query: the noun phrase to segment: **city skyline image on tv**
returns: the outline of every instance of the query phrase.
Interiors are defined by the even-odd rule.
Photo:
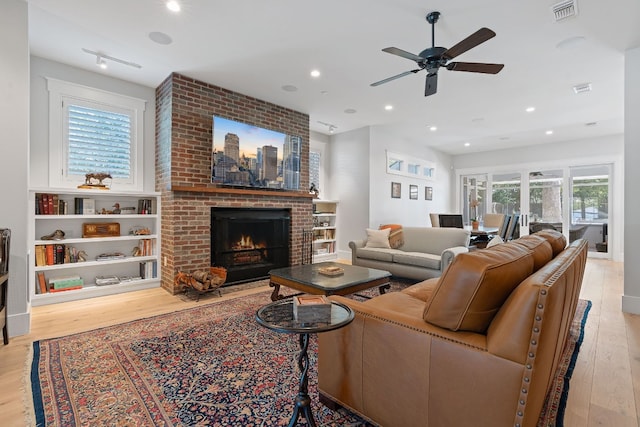
[[[212,137],[212,183],[234,186],[267,188],[274,189],[299,190],[301,137],[294,136],[217,116],[213,116]]]

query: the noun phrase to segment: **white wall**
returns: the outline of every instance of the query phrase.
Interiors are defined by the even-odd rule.
[[[370,213],[369,224],[371,228],[378,228],[380,224],[399,223],[405,226],[430,226],[429,213],[442,212],[452,212],[451,186],[452,182],[451,156],[424,146],[421,142],[400,137],[379,126],[372,126],[371,130],[370,167],[371,171],[370,184]],[[436,180],[424,180],[398,175],[386,173],[386,150],[402,155],[406,155],[436,163]],[[391,182],[401,182],[401,199],[391,198]],[[409,185],[418,185],[418,200],[409,200]],[[429,201],[425,200],[425,186],[433,187],[433,200]]]
[[[147,101],[144,116],[144,191],[155,191],[155,89],[111,77],[99,72],[92,72],[42,58],[31,56],[31,77],[30,81],[31,101],[31,122],[30,126],[31,136],[31,152],[30,161],[31,187],[47,187],[49,174],[49,153],[48,149],[49,129],[48,125],[49,119],[49,100],[45,77],[49,77],[89,87],[129,96]]]
[[[0,9],[0,126],[2,132],[0,139],[0,216],[0,228],[11,228],[12,234],[9,268],[10,272],[7,307],[9,336],[27,334],[30,324],[30,310],[28,302],[27,281],[28,252],[26,239],[27,233],[28,178],[29,134],[29,57],[28,34],[28,4],[22,0],[3,0]]]
[[[636,244],[640,239],[640,199],[637,194],[637,187],[640,182],[640,123],[638,119],[640,115],[640,47],[626,51],[625,60],[625,143],[624,147],[625,177],[626,186],[625,191],[625,239],[624,294],[622,300],[622,309],[626,312],[640,314],[640,263],[637,262],[638,256]]]
[[[369,206],[370,172],[369,163],[370,149],[369,145],[370,135],[369,128],[365,127],[360,129],[331,136],[330,138],[328,159],[330,175],[327,181],[328,187],[327,196],[322,198],[338,200],[338,214],[336,224],[337,228],[338,256],[345,259],[352,259],[348,245],[348,241],[360,239],[369,225]]]

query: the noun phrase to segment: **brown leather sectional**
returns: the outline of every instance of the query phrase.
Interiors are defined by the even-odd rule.
[[[376,424],[387,427],[438,426],[535,426],[560,358],[576,308],[587,256],[587,243],[579,239],[567,247],[564,236],[553,230],[545,230],[495,247],[458,255],[441,277],[423,281],[400,292],[388,293],[363,302],[341,297],[331,297],[352,307],[357,315],[348,327],[319,335],[318,383],[322,401],[329,406],[344,406]]]

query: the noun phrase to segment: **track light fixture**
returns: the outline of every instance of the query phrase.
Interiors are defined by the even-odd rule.
[[[323,125],[328,127],[329,131],[329,133],[333,134],[334,132],[337,128],[338,127],[332,124],[321,121],[318,121],[319,124]]]
[[[107,69],[107,64],[106,60],[112,61],[118,63],[136,68],[142,68],[142,66],[136,63],[129,61],[124,60],[104,54],[99,52],[93,51],[83,48],[82,47],[82,51],[96,56],[96,64],[103,69]]]

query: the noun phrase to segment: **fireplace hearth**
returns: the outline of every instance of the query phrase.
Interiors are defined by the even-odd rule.
[[[271,269],[289,266],[290,224],[290,211],[286,209],[240,208],[228,208],[212,207],[211,212],[211,265],[227,268],[227,280],[225,286],[268,277],[268,273]]]

